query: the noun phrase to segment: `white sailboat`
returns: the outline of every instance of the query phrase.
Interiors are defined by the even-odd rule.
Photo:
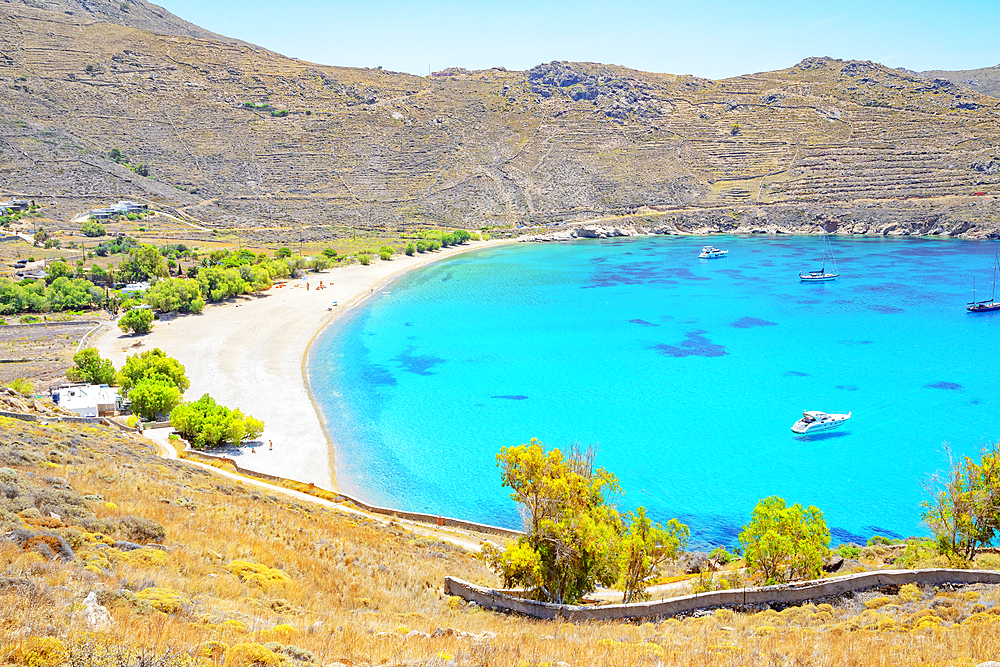
[[[804,282],[818,282],[835,280],[839,275],[826,231],[824,228],[823,237],[823,255],[821,269],[817,271],[800,272],[800,280]],[[828,261],[833,268],[827,272],[826,268]]]
[[[968,312],[976,313],[985,312],[992,312],[1000,310],[1000,303],[995,301],[995,289],[997,281],[998,270],[1000,270],[1000,256],[995,256],[994,273],[990,300],[977,301],[976,296],[975,279],[974,277],[973,296],[973,300],[967,304],[966,308]]]

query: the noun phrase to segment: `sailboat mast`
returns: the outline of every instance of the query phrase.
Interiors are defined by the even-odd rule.
[[[993,278],[991,296],[991,303],[993,303],[995,299],[995,290],[997,279],[998,262],[1000,264],[1000,258],[995,254],[995,261]]]

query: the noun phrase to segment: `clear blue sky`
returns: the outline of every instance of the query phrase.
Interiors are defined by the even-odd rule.
[[[915,70],[980,68],[1000,64],[1000,0],[867,0],[742,0],[687,0],[612,2],[606,0],[560,1],[455,2],[447,0],[324,2],[317,0],[245,0],[235,3],[212,0],[161,0],[164,7],[182,18],[220,34],[242,39],[285,55],[327,65],[375,67],[424,75],[451,66],[479,69],[500,66],[519,71],[552,60],[586,61],[618,64],[640,70],[720,78],[787,67],[809,56],[830,56],[843,59],[870,60]]]

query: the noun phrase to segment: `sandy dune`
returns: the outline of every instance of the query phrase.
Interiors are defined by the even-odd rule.
[[[305,381],[304,360],[313,339],[329,323],[387,281],[407,271],[467,251],[498,245],[502,241],[470,242],[462,246],[410,257],[403,256],[368,266],[350,265],[289,282],[282,288],[273,288],[259,296],[245,297],[229,303],[206,307],[203,313],[159,320],[150,334],[139,337],[124,336],[116,326],[94,337],[90,343],[119,368],[127,355],[158,347],[185,365],[191,385],[184,398],[194,400],[207,392],[221,404],[239,409],[266,422],[261,446],[232,449],[230,456],[249,469],[312,483],[325,488],[336,489],[333,454],[334,448],[323,427]],[[315,290],[321,280],[331,287]],[[334,301],[339,305],[328,311]]]

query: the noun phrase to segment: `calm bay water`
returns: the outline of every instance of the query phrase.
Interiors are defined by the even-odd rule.
[[[911,239],[831,239],[842,278],[832,283],[801,284],[798,271],[819,268],[823,240],[813,237],[712,237],[643,237],[546,245],[519,244],[458,256],[404,276],[325,332],[315,345],[309,363],[311,385],[337,444],[337,477],[344,490],[374,503],[519,528],[520,519],[501,482],[494,458],[499,449],[537,437],[549,446],[596,445],[599,464],[618,474],[624,489],[620,509],[644,505],[659,522],[676,516],[690,525],[694,545],[732,544],[758,499],[774,494],[822,509],[836,541],[864,542],[872,534],[903,536],[928,533],[919,520],[923,479],[946,464],[943,442],[959,454],[974,455],[1000,435],[999,313],[971,315],[964,310],[974,278],[987,298],[997,243]],[[789,429],[804,409],[854,413],[840,430],[798,438]],[[726,259],[698,260],[700,246],[709,242],[731,251]]]

